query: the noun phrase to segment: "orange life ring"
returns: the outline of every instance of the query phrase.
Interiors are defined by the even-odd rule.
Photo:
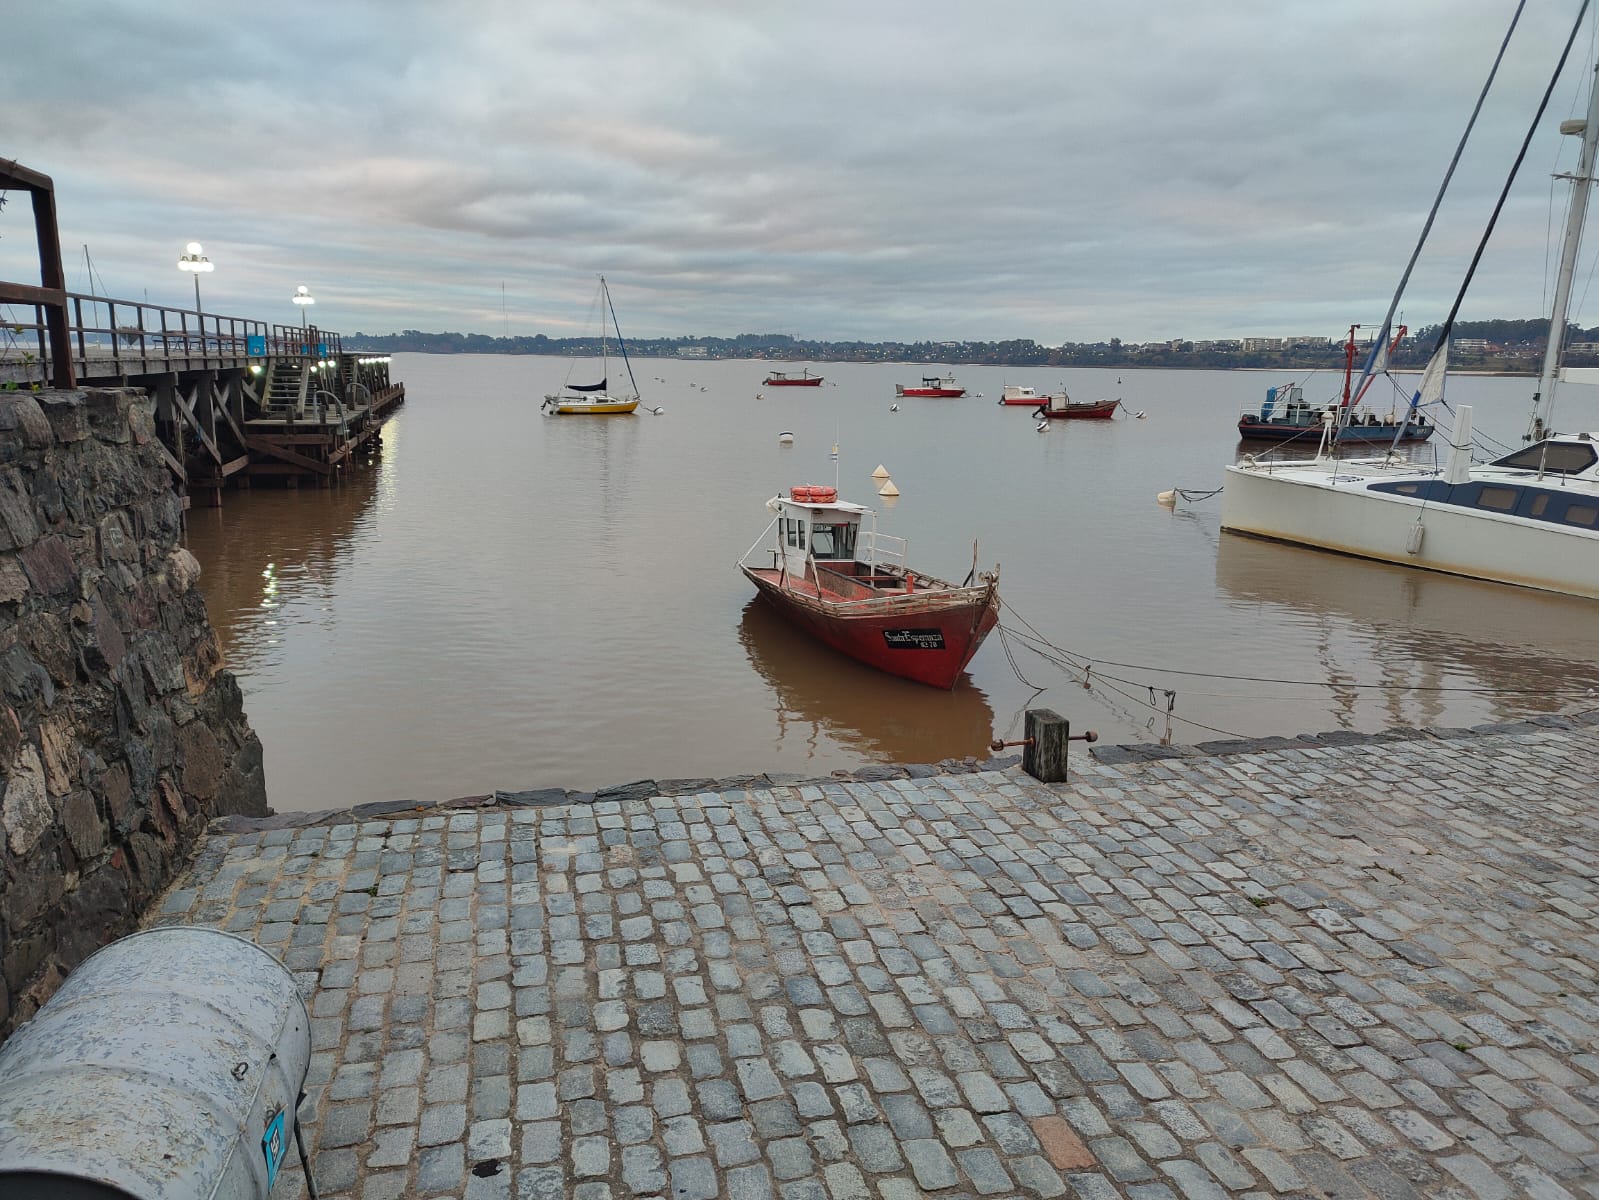
[[[813,486],[809,489],[811,502],[829,503],[837,500],[837,489],[829,486]]]

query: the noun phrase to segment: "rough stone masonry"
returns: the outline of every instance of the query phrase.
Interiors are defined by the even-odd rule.
[[[281,956],[302,983],[314,1025],[307,1123],[321,1195],[336,1200],[439,1196],[531,1200],[909,1200],[921,1196],[1162,1200],[1268,1196],[1570,1200],[1599,1194],[1599,714],[1537,727],[1158,759],[1130,753],[1077,761],[1071,783],[1048,786],[1011,772],[751,788],[536,807],[432,808],[375,819],[333,814],[308,825],[214,831],[156,919],[214,924],[253,938]],[[297,1166],[278,1189],[305,1195]]]
[[[260,745],[244,716],[239,689],[226,670],[197,588],[198,564],[178,543],[182,510],[155,437],[150,401],[133,389],[0,394],[0,1038],[33,1013],[71,968],[98,946],[134,928],[148,901],[168,885],[212,816],[266,812]]]

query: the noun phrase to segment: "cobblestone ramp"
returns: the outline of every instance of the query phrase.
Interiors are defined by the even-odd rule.
[[[1085,760],[1071,784],[1050,788],[1010,772],[787,788],[545,808],[490,809],[211,837],[159,920],[216,923],[280,952],[303,984],[314,1016],[308,1132],[322,1196],[378,1200],[408,1196],[855,1200],[1005,1196],[1208,1200],[1219,1196],[1599,1198],[1599,754],[1589,729],[1105,765]],[[297,1168],[274,1194],[305,1194]]]

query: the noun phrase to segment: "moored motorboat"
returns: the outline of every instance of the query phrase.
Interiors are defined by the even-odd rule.
[[[793,624],[834,649],[880,670],[938,688],[950,689],[999,618],[998,571],[979,573],[974,568],[959,585],[911,570],[905,562],[905,540],[877,533],[874,510],[838,498],[834,487],[797,487],[766,502],[775,518],[738,563],[743,574]]]
[[[820,386],[824,380],[820,375],[811,375],[807,367],[797,376],[773,370],[769,370],[762,386],[779,387],[813,387]]]
[[[1376,376],[1386,370],[1387,358],[1406,336],[1407,328],[1401,324],[1391,343],[1364,374],[1364,381],[1359,391],[1352,391],[1353,364],[1357,348],[1355,337],[1359,325],[1351,325],[1345,347],[1343,398],[1318,407],[1305,402],[1302,385],[1291,383],[1268,388],[1259,412],[1244,412],[1236,422],[1239,439],[1280,443],[1320,441],[1325,426],[1331,424],[1333,440],[1346,444],[1382,444],[1426,442],[1436,428],[1423,413],[1380,412],[1360,405]]]
[[[1005,384],[1003,388],[1002,396],[998,403],[1005,406],[1018,406],[1037,408],[1045,404],[1049,398],[1048,393],[1041,393],[1035,388],[1029,386]]]
[[[908,397],[938,397],[955,398],[964,396],[966,392],[965,388],[956,384],[953,375],[924,377],[919,386],[908,387],[895,384],[895,396]]]
[[[1107,420],[1113,418],[1120,404],[1119,399],[1100,399],[1093,401],[1074,401],[1063,391],[1046,397],[1047,402],[1039,410],[1042,416],[1052,419],[1092,419]]]

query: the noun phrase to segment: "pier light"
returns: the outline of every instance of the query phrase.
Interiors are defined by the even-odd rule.
[[[307,286],[301,284],[292,298],[293,303],[300,307],[302,315],[302,328],[307,328],[307,317],[306,308],[315,303],[315,299],[311,295]]]
[[[202,245],[197,242],[191,242],[186,245],[185,252],[179,257],[177,265],[181,271],[192,273],[194,277],[196,312],[198,316],[203,313],[200,292],[200,275],[214,270],[214,264],[204,255]],[[202,321],[202,354],[203,352],[203,319]]]

